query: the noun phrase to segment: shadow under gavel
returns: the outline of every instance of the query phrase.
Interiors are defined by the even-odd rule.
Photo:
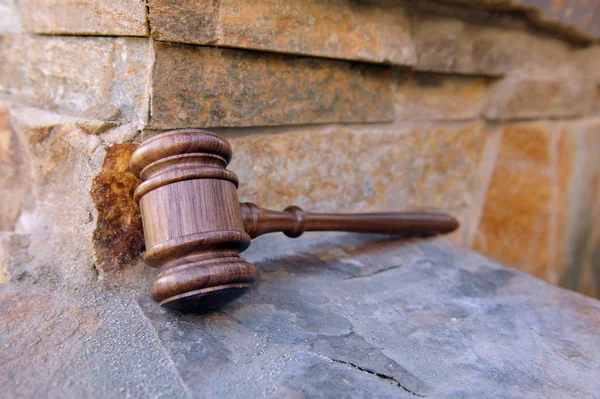
[[[446,214],[413,212],[348,214],[308,213],[295,206],[289,206],[283,211],[272,211],[250,203],[239,203],[236,190],[238,186],[237,176],[226,168],[232,157],[232,149],[229,143],[213,133],[195,129],[164,132],[143,142],[133,154],[130,161],[130,169],[142,182],[133,194],[140,207],[147,250],[143,257],[147,265],[161,269],[149,289],[150,297],[168,309],[200,312],[210,310],[234,300],[250,288],[255,278],[256,271],[253,265],[241,258],[239,254],[249,247],[252,238],[271,232],[282,232],[289,237],[298,237],[306,231],[336,231],[411,236],[427,236],[451,232],[459,226],[457,220]]]

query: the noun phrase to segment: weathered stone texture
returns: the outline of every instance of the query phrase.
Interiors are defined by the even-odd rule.
[[[395,96],[395,120],[404,121],[418,120],[422,121],[433,120],[466,120],[475,119],[479,117],[486,100],[491,80],[487,78],[431,73],[402,73],[399,78]]]
[[[261,279],[247,295],[211,314],[189,315],[164,311],[146,297],[144,282],[103,291],[93,284],[80,291],[54,290],[45,282],[0,285],[0,381],[7,396],[114,397],[243,397],[247,398],[321,396],[326,397],[380,397],[411,398],[415,395],[440,398],[473,397],[536,397],[559,396],[592,397],[600,388],[598,380],[590,377],[598,372],[599,302],[545,283],[523,273],[502,266],[442,239],[401,241],[350,234],[309,233],[293,241],[281,235],[258,238],[244,255],[256,265]]]
[[[147,122],[148,114],[149,66],[152,60],[151,47],[148,40],[133,38],[106,38],[13,35],[0,37],[0,93],[12,95],[13,101],[20,101],[44,108],[56,108],[75,115],[82,115],[91,119],[134,121],[141,124]]]
[[[20,280],[26,277],[35,281],[41,278],[56,280],[64,277],[73,287],[95,280],[109,271],[119,269],[123,264],[138,263],[138,252],[143,244],[138,207],[133,203],[131,192],[138,182],[127,170],[127,162],[133,145],[121,145],[105,146],[106,140],[117,141],[124,138],[131,140],[131,126],[70,117],[29,108],[13,108],[9,117],[13,134],[21,145],[20,152],[28,175],[19,178],[18,183],[29,191],[20,204],[18,216],[10,226],[15,235],[7,236],[7,249],[13,251],[5,267],[7,280]],[[11,244],[17,236],[26,238],[26,245],[21,247]],[[12,189],[8,198],[18,200],[14,194]],[[131,235],[123,237],[124,232]],[[133,133],[138,134],[134,126]]]
[[[561,125],[562,134],[558,146],[558,182],[559,186],[558,203],[558,210],[559,256],[563,266],[563,271],[560,284],[565,287],[580,291],[600,297],[600,292],[594,288],[600,286],[598,276],[593,258],[599,254],[593,254],[598,241],[598,230],[597,226],[600,221],[599,205],[600,165],[597,158],[600,151],[600,119],[596,118],[569,124],[565,123]]]
[[[597,88],[590,84],[589,80],[565,79],[515,78],[507,78],[499,82],[489,95],[489,103],[484,112],[486,118],[494,120],[510,120],[544,118],[569,118],[583,115],[592,111],[595,105]]]
[[[72,291],[43,286],[49,281],[41,281],[36,284],[0,284],[0,345],[3,349],[0,353],[0,383],[4,397],[52,397],[69,398],[96,397],[111,398],[115,397],[180,398],[187,397],[168,359],[154,338],[154,334],[125,292],[104,293],[98,290]]]
[[[139,206],[133,198],[133,192],[140,182],[129,170],[129,160],[137,145],[133,144],[115,144],[105,148],[105,153],[101,172],[94,177],[90,191],[97,213],[96,227],[92,236],[95,254],[96,266],[103,272],[108,272],[121,266],[130,264],[139,259],[139,255],[144,248],[144,241]]]
[[[600,169],[597,158],[600,151],[600,126],[597,118],[570,121],[537,122],[510,124],[504,127],[497,161],[494,167],[485,199],[479,228],[475,230],[473,247],[487,255],[531,273],[550,282],[578,291],[597,279],[593,278],[591,261],[595,220],[593,215],[595,182]]]
[[[545,125],[527,124],[516,125],[504,128],[501,147],[484,206],[479,232],[475,238],[474,248],[509,265],[517,265],[524,270],[549,281],[558,282],[558,272],[552,267],[550,233],[553,182],[551,156],[551,146],[552,138]]]
[[[460,218],[472,204],[472,196],[479,164],[486,137],[485,130],[481,124],[473,124],[432,127],[428,129],[405,126],[351,128],[336,126],[325,129],[299,129],[255,135],[228,138],[234,149],[234,156],[230,168],[240,177],[239,195],[241,199],[277,209],[293,204],[315,211],[348,211],[430,209],[452,211]],[[455,238],[460,242],[461,234]]]
[[[273,0],[246,1],[234,0],[221,0],[180,2],[171,0],[149,0],[149,17],[153,36],[159,40],[192,44],[213,45],[324,57],[406,65],[414,65],[415,55],[410,33],[410,21],[402,4],[386,1],[359,3],[346,0],[340,1],[296,0],[284,2]]]
[[[553,283],[558,283],[562,273],[563,264],[561,244],[567,237],[567,209],[575,198],[568,199],[573,177],[573,155],[569,148],[572,139],[569,132],[560,130],[550,123],[533,123],[510,124],[504,128],[497,161],[492,175],[484,205],[479,229],[475,236],[473,247],[487,255]]]
[[[8,109],[0,107],[0,213],[0,231],[13,231],[16,221],[21,210],[22,204],[27,198],[29,190],[28,177],[28,166],[24,159],[21,146],[13,132],[11,132],[7,125],[8,115]]]
[[[150,127],[157,128],[235,126],[254,126],[334,122],[363,122],[388,121],[393,118],[392,88],[394,80],[390,69],[382,67],[354,64],[347,62],[233,50],[156,43],[156,63],[154,67]]]
[[[33,259],[28,252],[30,241],[29,235],[10,232],[0,232],[0,283],[4,283],[8,281],[20,281],[32,279],[34,282],[36,278],[28,272],[26,264]]]
[[[582,261],[580,286],[578,287],[581,292],[592,297],[600,298],[600,170],[597,170],[593,185],[594,189],[594,193],[592,201],[591,224],[591,228],[581,256]]]
[[[479,20],[495,21],[502,16],[516,16],[539,29],[561,35],[572,40],[588,43],[600,38],[600,30],[597,25],[600,21],[599,0],[562,0],[558,1],[536,0],[444,0],[440,1],[434,0],[422,0],[415,2],[418,8],[433,9],[450,11],[451,15],[461,15],[477,16]],[[452,7],[456,5],[460,7]]]
[[[19,0],[19,7],[24,30],[35,33],[54,34],[73,34],[123,36],[148,36],[148,30],[146,19],[146,6],[143,0],[96,1],[90,0]]]
[[[59,302],[50,294],[33,288],[17,292],[13,292],[3,295],[0,307],[0,318],[2,322],[0,344],[4,349],[0,353],[0,364],[3,371],[0,375],[0,384],[5,394],[9,392],[16,397],[52,396],[53,390],[47,390],[58,380],[64,379],[69,373],[66,366],[79,352],[83,351],[89,336],[96,334],[103,323],[93,312],[76,306],[70,306],[65,302]],[[60,396],[76,396],[82,392],[69,389],[60,393]],[[30,374],[23,375],[22,370],[29,364],[37,364]],[[33,326],[36,332],[30,332]],[[59,392],[54,391],[54,396]]]
[[[507,28],[490,25],[471,24],[458,19],[435,14],[419,13],[414,20],[414,38],[417,57],[416,69],[427,71],[495,76],[505,75],[515,71],[519,73],[554,73],[564,67],[570,60],[572,49],[567,43],[556,38],[541,35],[524,28]]]
[[[16,33],[21,32],[21,24],[16,3],[15,4],[15,0],[0,0],[0,34],[5,33]]]
[[[560,30],[564,29],[560,25],[566,25],[566,29],[576,31],[573,33],[586,35],[591,38],[600,39],[600,2],[597,0],[568,0],[550,2],[543,0],[522,0],[517,2],[526,7],[530,18],[538,23],[547,25],[551,28],[555,27]]]

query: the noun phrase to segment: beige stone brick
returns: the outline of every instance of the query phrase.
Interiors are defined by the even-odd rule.
[[[476,183],[476,177],[485,141],[485,128],[478,123],[420,127],[401,126],[379,127],[348,127],[334,126],[324,129],[290,129],[279,132],[276,128],[269,133],[236,137],[240,133],[225,132],[235,151],[231,168],[240,178],[239,195],[242,201],[249,201],[276,209],[295,204],[311,211],[332,212],[354,212],[378,210],[402,211],[407,210],[438,210],[449,211],[463,222],[471,206]],[[452,238],[462,243],[464,232],[457,232]]]
[[[521,74],[546,73],[558,70],[570,61],[573,48],[566,42],[554,37],[545,36],[524,27],[516,26],[509,27],[470,23],[456,18],[420,11],[415,17],[413,35],[417,57],[416,69],[426,71],[497,76],[504,75],[517,70]]]
[[[334,58],[406,65],[414,64],[415,56],[410,34],[410,22],[404,7],[400,4],[388,1],[379,1],[362,3],[346,0],[339,1],[297,0],[288,1],[266,0],[251,1],[237,0],[186,1],[162,0],[149,0],[149,16],[153,36],[159,40],[184,43],[222,46]]]
[[[555,180],[553,162],[553,134],[546,125],[539,123],[525,123],[505,126],[499,154],[489,186],[485,202],[478,232],[475,236],[473,247],[477,250],[508,265],[512,265],[546,280],[557,283],[560,275],[553,252],[554,246],[554,238],[551,230],[554,208],[553,193]]]
[[[600,152],[600,118],[592,118],[576,121],[559,123],[561,137],[558,144],[558,166],[557,231],[558,246],[557,257],[562,269],[560,284],[565,287],[583,292],[589,295],[599,296],[600,279],[597,270],[598,264],[594,257],[598,255],[596,251],[600,236],[600,230],[598,226],[600,222],[600,164],[597,157]]]
[[[597,118],[560,122],[541,121],[508,124],[503,127],[503,133],[498,156],[489,185],[478,230],[475,235],[473,247],[486,255],[530,273],[549,282],[577,290],[580,286],[584,250],[590,231],[590,219],[594,177],[598,170],[597,159],[600,142]]]
[[[18,9],[15,0],[0,0],[0,33],[17,33],[22,31],[20,19]]]
[[[393,117],[393,86],[395,81],[389,68],[347,62],[236,50],[156,43],[156,63],[154,68],[150,128],[163,128],[233,126],[255,126],[337,122],[365,122],[390,121]]]
[[[77,34],[123,36],[148,36],[148,30],[146,19],[146,6],[143,0],[98,1],[88,0],[64,0],[60,1],[48,0],[19,0],[21,18],[24,30],[35,33],[56,34]]]
[[[143,125],[148,119],[148,69],[152,62],[151,46],[148,39],[134,38],[123,38],[40,36],[25,35],[0,35],[0,91],[11,95],[12,101],[19,101],[32,105],[48,109],[54,109],[91,119],[135,121]]]
[[[478,118],[485,103],[491,82],[490,78],[430,73],[404,73],[400,75],[395,94],[395,119],[401,121],[418,120],[422,121],[441,120],[468,120]]]
[[[0,213],[0,231],[13,231],[24,201],[26,201],[29,193],[29,179],[28,166],[25,160],[23,149],[14,133],[7,127],[8,109],[0,107]]]
[[[594,108],[596,88],[587,81],[580,81],[576,79],[536,78],[527,78],[511,77],[498,82],[488,96],[488,102],[483,112],[485,118],[493,120],[509,120],[555,118],[565,118],[581,116],[591,112]]]

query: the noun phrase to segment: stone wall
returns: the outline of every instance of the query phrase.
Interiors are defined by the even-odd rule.
[[[127,160],[138,142],[164,129],[189,127],[210,128],[230,141],[235,151],[231,168],[240,178],[240,198],[278,209],[293,203],[314,211],[359,211],[425,209],[450,211],[461,220],[461,228],[451,239],[545,280],[600,298],[600,83],[597,0],[571,6],[570,12],[528,0],[468,2],[456,1],[288,1],[261,0],[253,3],[237,0],[175,2],[167,0],[105,2],[71,1],[20,0],[19,8],[5,0],[0,4],[0,197],[0,281],[39,280],[65,282],[74,289],[83,284],[112,284],[148,278],[139,256],[143,246],[139,213],[130,196],[139,182],[127,171]]]

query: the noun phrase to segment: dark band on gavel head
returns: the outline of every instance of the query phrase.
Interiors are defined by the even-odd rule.
[[[169,309],[187,311],[204,311],[216,308],[240,296],[252,286],[256,272],[254,266],[238,256],[250,245],[251,238],[271,232],[283,232],[289,237],[298,237],[306,231],[341,231],[418,236],[445,233],[455,230],[459,223],[449,215],[428,213],[313,214],[305,212],[297,206],[289,206],[282,212],[265,209],[251,203],[240,204],[237,197],[238,177],[226,168],[232,157],[232,149],[228,142],[210,132],[194,129],[188,129],[162,133],[142,143],[134,153],[130,161],[130,169],[142,182],[135,191],[134,197],[140,206],[147,250],[143,259],[148,265],[161,269],[149,289],[151,298]]]

